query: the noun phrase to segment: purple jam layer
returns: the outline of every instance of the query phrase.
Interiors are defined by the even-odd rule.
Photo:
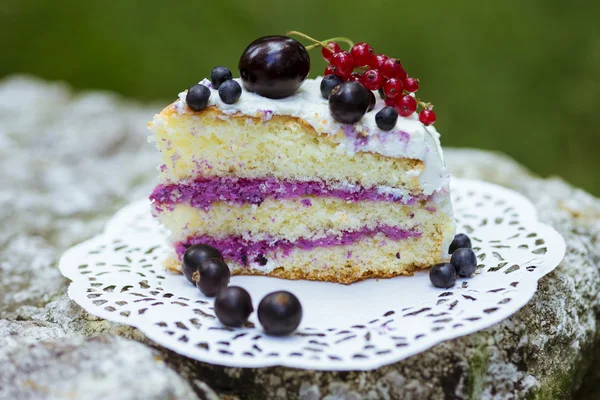
[[[272,256],[276,252],[280,252],[285,256],[289,255],[293,249],[308,250],[319,248],[349,245],[368,237],[372,237],[380,233],[384,235],[391,240],[397,241],[420,236],[421,232],[415,229],[406,229],[390,226],[380,226],[375,228],[365,228],[355,231],[344,231],[339,235],[313,239],[301,238],[295,241],[290,241],[285,239],[252,241],[239,236],[232,236],[218,239],[213,237],[201,235],[190,237],[185,241],[176,243],[175,249],[180,259],[189,246],[196,244],[208,244],[218,249],[225,258],[246,266],[254,261],[264,266],[268,261],[266,257]]]
[[[267,198],[280,200],[306,196],[331,197],[353,202],[366,201],[378,201],[395,202],[407,205],[413,204],[418,200],[428,200],[429,196],[420,195],[414,196],[399,196],[389,193],[380,193],[377,188],[365,188],[358,186],[344,188],[332,187],[323,182],[310,181],[306,182],[298,181],[282,181],[275,179],[257,179],[211,178],[192,181],[184,181],[174,184],[162,184],[157,186],[150,196],[158,210],[180,203],[187,203],[196,208],[206,209],[214,202],[230,202],[240,204],[260,204]]]

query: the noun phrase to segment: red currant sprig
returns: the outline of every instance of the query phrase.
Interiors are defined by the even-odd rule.
[[[375,91],[381,89],[385,104],[396,108],[400,116],[407,117],[412,115],[421,107],[418,117],[420,122],[427,126],[436,122],[436,115],[432,109],[433,105],[422,101],[413,94],[418,91],[420,83],[419,78],[409,77],[401,61],[383,54],[375,54],[373,47],[365,42],[355,44],[348,38],[340,37],[319,41],[297,31],[290,31],[287,35],[297,35],[314,43],[306,48],[310,50],[316,47],[321,47],[321,53],[324,59],[328,64],[324,72],[324,76],[334,74],[340,77],[344,81],[356,81],[362,84],[368,90]],[[349,51],[342,50],[337,41],[347,43],[350,47]]]

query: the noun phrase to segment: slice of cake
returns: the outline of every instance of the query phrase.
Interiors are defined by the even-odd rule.
[[[414,113],[407,117],[400,116],[390,129],[384,131],[388,108],[378,94],[376,104],[366,104],[357,123],[340,123],[340,109],[332,103],[334,94],[345,105],[343,96],[349,93],[350,104],[345,115],[352,117],[365,101],[352,97],[357,88],[350,81],[334,88],[330,100],[321,78],[297,81],[299,88],[286,96],[265,95],[260,68],[269,72],[269,66],[243,67],[241,61],[241,79],[222,86],[218,76],[201,82],[189,91],[201,90],[200,101],[184,92],[152,120],[149,126],[162,160],[159,170],[159,183],[151,195],[153,213],[170,232],[174,251],[166,266],[171,270],[180,272],[182,256],[189,245],[201,243],[213,246],[220,251],[234,274],[266,275],[290,279],[306,279],[348,283],[367,278],[382,278],[405,275],[445,260],[454,234],[454,224],[449,189],[449,176],[444,164],[438,133],[432,126],[425,126]],[[242,87],[241,94],[231,94]]]

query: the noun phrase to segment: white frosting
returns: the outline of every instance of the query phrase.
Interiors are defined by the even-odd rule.
[[[328,101],[320,95],[320,78],[315,79],[307,79],[295,95],[282,99],[270,99],[244,90],[240,80],[236,79],[242,87],[242,96],[237,103],[229,105],[222,102],[217,92],[206,78],[201,83],[212,89],[208,105],[217,107],[223,112],[229,114],[239,113],[251,116],[260,116],[267,120],[274,115],[287,115],[301,118],[313,127],[320,134],[334,135],[342,131],[345,135],[338,149],[350,156],[358,151],[368,151],[392,157],[402,157],[423,160],[426,169],[419,175],[419,181],[424,193],[428,195],[441,188],[447,181],[449,176],[445,166],[439,139],[440,135],[433,126],[426,127],[419,121],[416,113],[409,117],[399,117],[395,128],[390,131],[383,131],[378,128],[375,121],[375,114],[386,104],[376,95],[378,99],[374,110],[368,113],[357,123],[353,125],[341,124],[335,121],[330,114]],[[185,92],[181,92],[174,106],[179,113],[183,113],[185,108]]]

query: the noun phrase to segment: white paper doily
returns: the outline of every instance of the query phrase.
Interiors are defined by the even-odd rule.
[[[295,293],[303,304],[304,318],[295,335],[283,338],[269,337],[263,333],[254,312],[251,318],[255,328],[230,329],[222,326],[213,314],[213,300],[204,296],[182,276],[166,272],[161,263],[170,250],[166,242],[166,234],[150,216],[148,200],[136,202],[119,211],[108,223],[103,234],[67,250],[60,262],[60,271],[70,280],[69,296],[90,313],[109,320],[137,327],[148,337],[163,346],[200,361],[236,367],[261,367],[277,365],[318,370],[368,370],[398,361],[425,350],[442,341],[481,330],[508,317],[527,303],[536,291],[538,280],[553,270],[561,261],[565,252],[565,241],[554,229],[537,221],[535,208],[526,198],[510,190],[484,182],[454,179],[452,183],[453,200],[459,231],[471,237],[480,264],[474,278],[458,280],[456,286],[448,290],[435,288],[430,284],[427,270],[410,277],[363,281],[348,286],[323,282],[293,281],[264,277],[232,277],[231,284],[244,287],[251,293],[255,308],[264,295],[272,291],[285,289]]]

